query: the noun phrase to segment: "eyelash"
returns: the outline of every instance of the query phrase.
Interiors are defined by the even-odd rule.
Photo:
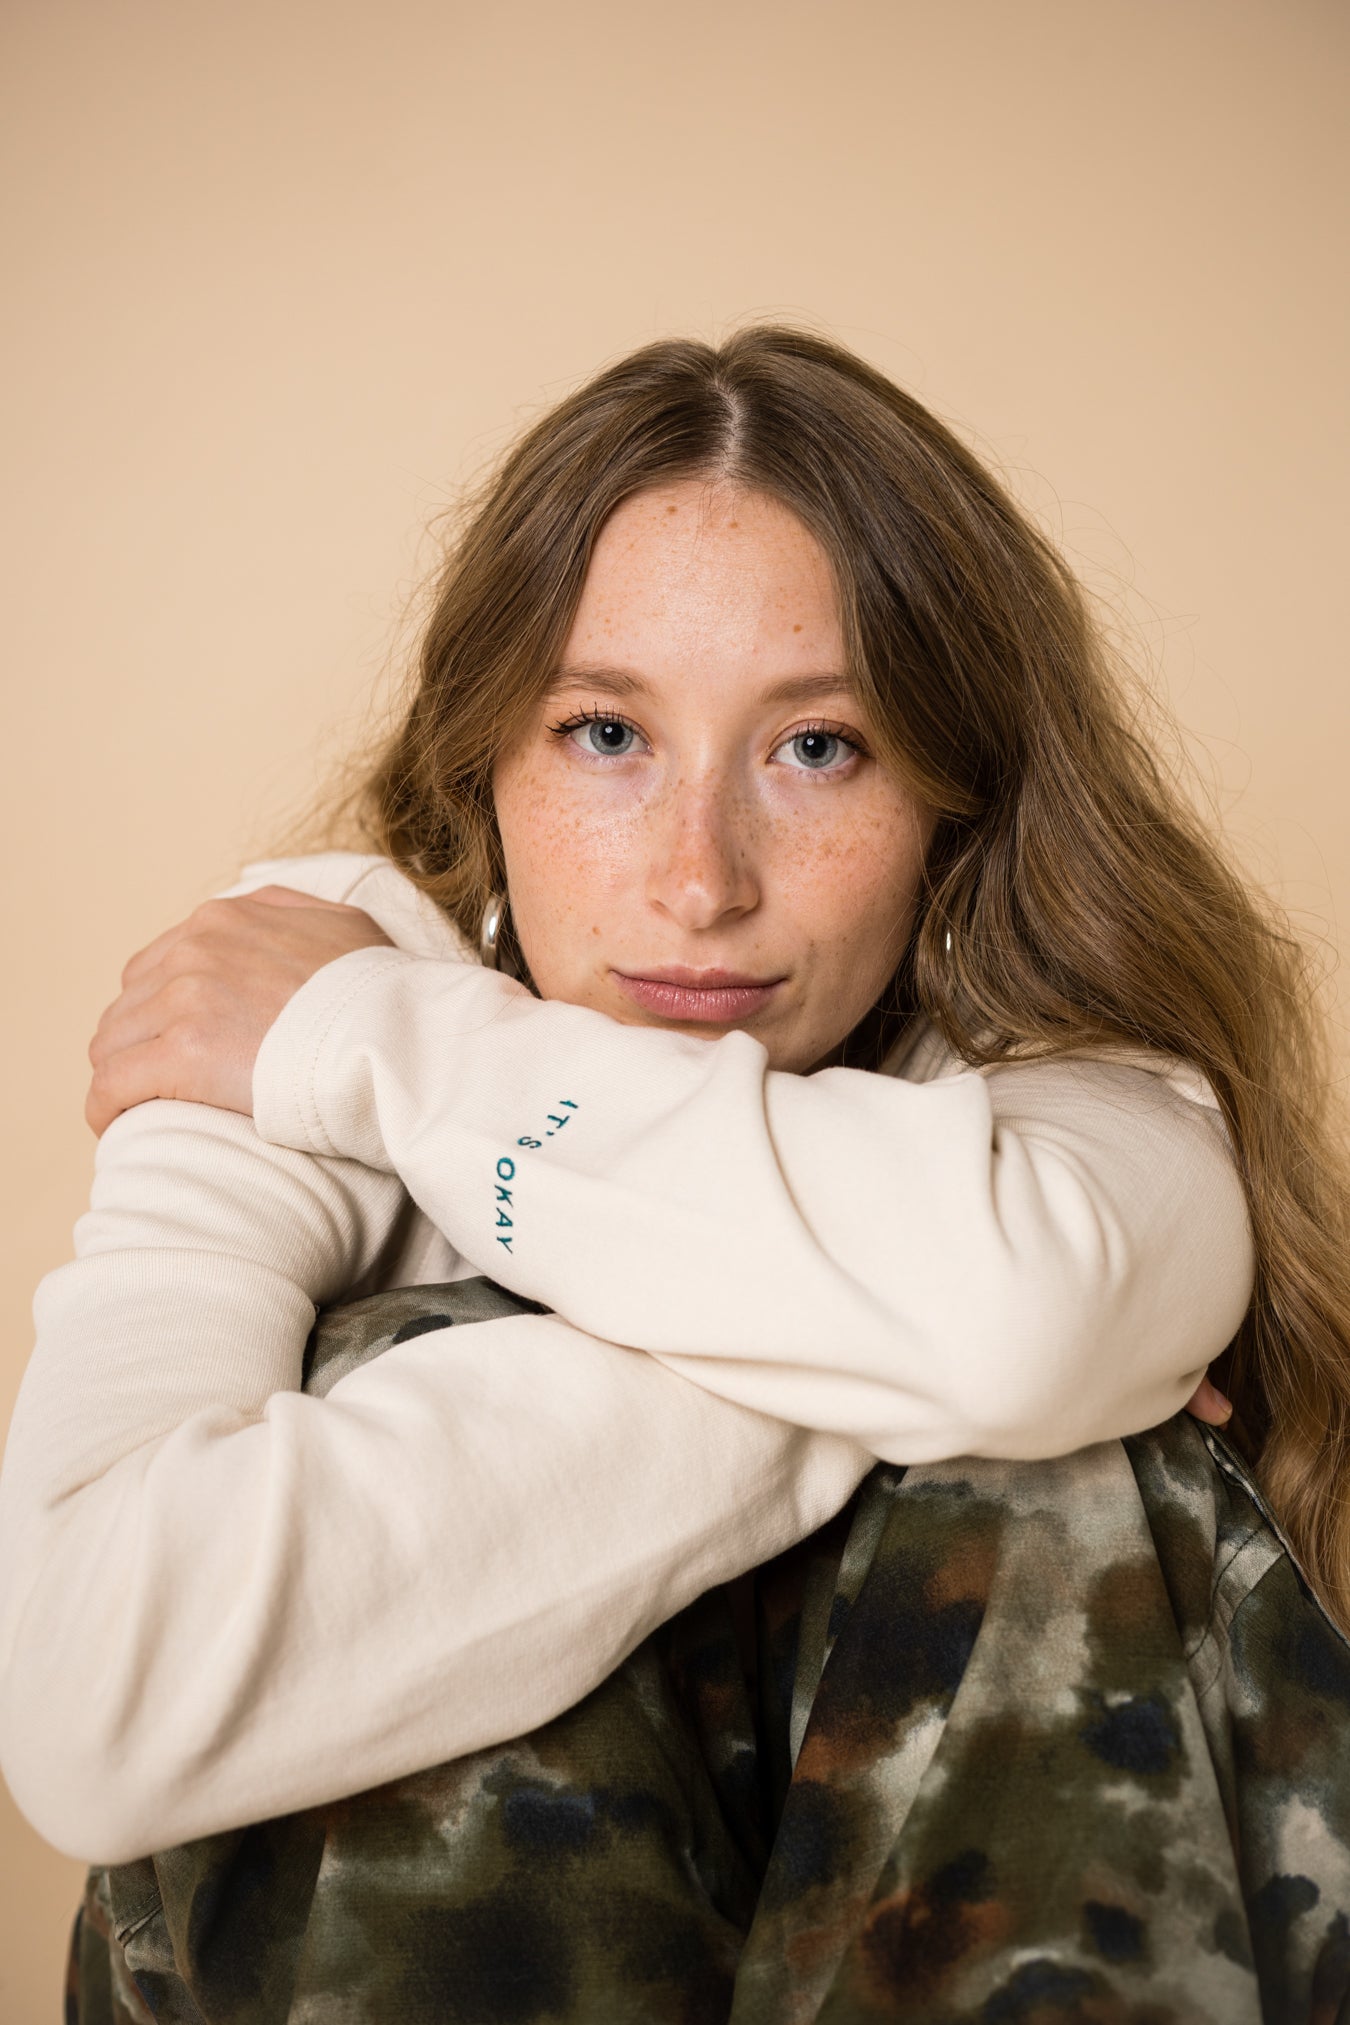
[[[644,736],[638,726],[621,711],[591,708],[547,727],[550,734],[560,739],[589,723],[615,723],[632,731],[639,739]],[[853,755],[867,757],[867,749],[859,739],[836,724],[819,719],[798,727],[781,740],[775,750],[797,738],[811,736],[835,737]],[[794,770],[806,772],[835,773],[839,768],[819,769],[800,768]],[[604,758],[602,754],[594,754],[595,758]],[[630,757],[624,753],[615,757]]]
[[[785,744],[802,737],[817,736],[834,737],[852,754],[859,757],[867,757],[867,749],[859,738],[836,723],[820,720],[800,726],[779,743]],[[832,768],[815,770],[829,773],[840,769]],[[813,769],[798,769],[802,771],[813,771]]]
[[[620,711],[593,708],[576,714],[565,720],[547,727],[551,734],[562,739],[586,723],[615,723],[623,726],[639,737],[643,736],[638,726]]]

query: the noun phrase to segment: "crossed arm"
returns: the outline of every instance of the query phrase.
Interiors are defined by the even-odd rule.
[[[0,1484],[6,1570],[0,1604],[0,1753],[18,1800],[58,1846],[106,1861],[351,1791],[530,1728],[580,1697],[658,1622],[703,1589],[776,1552],[836,1510],[876,1454],[1056,1453],[1174,1412],[1242,1317],[1252,1272],[1245,1213],[1217,1119],[1145,1068],[1080,1063],[907,1085],[841,1071],[808,1078],[767,1076],[743,1035],[715,1044],[625,1029],[573,1008],[541,1006],[409,936],[414,956],[374,943],[316,971],[269,1030],[254,1080],[261,1121],[193,1103],[141,1104],[107,1130],[76,1257],[39,1291],[39,1332]],[[407,1190],[453,1246],[427,1278],[480,1269],[559,1310],[401,1345],[315,1401],[297,1390],[312,1311],[386,1259]]]

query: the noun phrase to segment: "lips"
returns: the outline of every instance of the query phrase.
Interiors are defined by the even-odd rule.
[[[620,989],[644,1009],[671,1020],[729,1025],[752,1015],[768,1004],[784,979],[758,979],[719,969],[697,971],[679,965],[635,975],[612,972]]]

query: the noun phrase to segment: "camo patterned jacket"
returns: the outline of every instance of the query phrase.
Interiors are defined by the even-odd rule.
[[[1218,1435],[1183,1415],[1148,1432],[1043,1463],[971,1461],[874,1470],[835,1521],[795,1549],[680,1612],[577,1707],[528,1736],[349,1798],[91,1873],[72,1939],[66,2001],[69,2025],[446,2025],[1071,2025],[1350,2025],[1350,1646],[1314,1597],[1243,1466]],[[328,1313],[315,1330],[306,1384],[318,1392],[407,1334],[468,1323],[522,1304],[483,1280],[385,1293]]]

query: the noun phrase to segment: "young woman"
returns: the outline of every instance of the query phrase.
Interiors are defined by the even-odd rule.
[[[338,1799],[511,1739],[568,1711],[691,1600],[814,1534],[873,1467],[1063,1458],[1219,1402],[1328,1611],[1350,1622],[1350,1301],[1346,1201],[1299,954],[1220,857],[1133,733],[1072,576],[978,464],[927,412],[862,362],[812,336],[752,328],[719,347],[661,343],[605,372],[529,431],[485,493],[446,566],[409,709],[361,801],[372,855],[337,852],[267,865],[135,958],[91,1048],[99,1172],[73,1262],[48,1278],[3,1476],[3,1765],[20,1804],[57,1845],[106,1863]],[[406,1326],[320,1396],[300,1390],[314,1308],[391,1288],[486,1277],[521,1300],[471,1332]],[[1078,1477],[1084,1538],[1099,1521]]]

